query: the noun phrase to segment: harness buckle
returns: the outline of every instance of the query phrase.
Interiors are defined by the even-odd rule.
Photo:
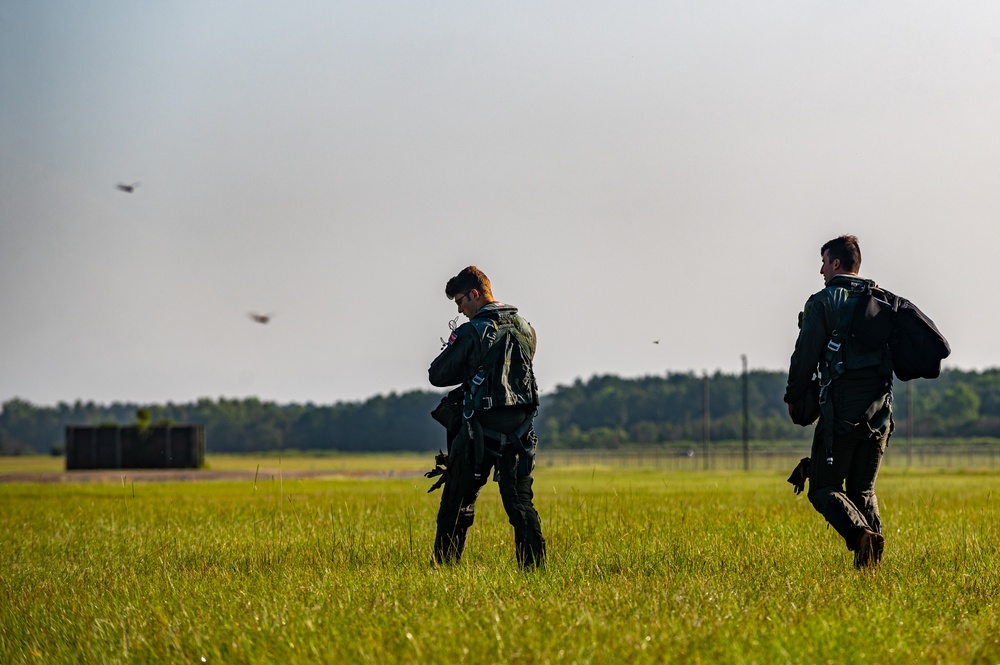
[[[829,388],[831,381],[829,378],[825,383],[820,381],[819,385],[819,389],[818,400],[819,404],[823,404],[826,402]]]
[[[833,352],[838,352],[841,347],[843,343],[838,343],[831,339],[827,345],[827,349]]]

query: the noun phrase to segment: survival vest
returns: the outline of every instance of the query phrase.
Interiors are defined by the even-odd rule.
[[[950,345],[931,320],[910,301],[878,287],[874,281],[852,276],[838,276],[835,283],[829,286],[834,321],[826,348],[818,369],[818,411],[823,417],[824,435],[828,465],[832,463],[833,412],[830,384],[849,370],[878,366],[887,359],[896,377],[903,381],[919,378],[937,378],[940,374],[941,361],[950,354]],[[888,416],[885,407],[891,404],[891,389],[885,400],[873,403],[864,417],[869,421],[881,412]]]
[[[870,330],[856,324],[859,311],[867,311],[874,282],[856,277],[842,275],[836,277],[833,283],[826,287],[832,318],[826,322],[831,333],[819,369],[821,387],[842,375],[846,371],[878,366],[888,362],[890,356],[886,337],[873,335]]]
[[[479,411],[501,406],[538,406],[538,389],[531,365],[535,343],[531,328],[514,307],[502,305],[479,314],[471,320],[484,352],[479,366],[466,385],[465,404],[467,410]]]

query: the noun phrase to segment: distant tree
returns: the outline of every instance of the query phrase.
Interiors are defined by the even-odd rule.
[[[360,451],[433,450],[444,446],[444,431],[429,415],[442,395],[428,390],[376,396],[360,402],[340,402],[330,405],[279,404],[255,398],[201,398],[191,403],[141,404],[115,402],[109,405],[78,401],[45,408],[16,397],[0,404],[0,455],[61,449],[66,426],[108,423],[130,425],[136,422],[194,424],[204,425],[208,452],[254,452],[283,449]],[[626,378],[604,374],[557,388],[543,396],[536,424],[544,448],[611,448],[629,445],[664,445],[701,440],[703,423],[703,378],[690,373],[669,373],[664,376]],[[1000,436],[1000,368],[979,372],[945,369],[938,380],[894,385],[896,425],[907,420],[907,408],[913,408],[914,435],[923,436]],[[749,372],[748,393],[751,438],[768,441],[802,439],[811,436],[812,429],[791,425],[783,399],[785,373],[757,370]],[[736,440],[742,436],[742,376],[717,372],[709,378],[712,441]]]

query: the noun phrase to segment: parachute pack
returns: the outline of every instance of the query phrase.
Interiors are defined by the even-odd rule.
[[[942,361],[950,355],[950,345],[930,318],[909,300],[878,287],[870,280],[864,280],[864,289],[855,309],[850,335],[852,340],[864,340],[864,344],[875,347],[888,346],[894,374],[901,382],[919,378],[934,379],[940,375]]]

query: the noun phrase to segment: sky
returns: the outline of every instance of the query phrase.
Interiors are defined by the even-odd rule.
[[[860,237],[863,275],[918,304],[948,337],[954,351],[945,366],[977,371],[1000,365],[995,259],[1000,241],[1000,5],[992,0],[946,3],[918,1],[481,2],[168,0],[159,3],[0,0],[0,400],[174,403],[218,397],[325,404],[429,387],[426,371],[458,311],[444,295],[445,282],[468,264],[489,275],[497,299],[516,305],[539,333],[536,369],[542,394],[597,373],[632,377],[680,372],[739,373],[743,354],[751,369],[786,370],[804,300],[821,288],[819,247],[845,232]],[[273,315],[266,325],[251,321],[249,311]],[[114,187],[137,182],[132,194]]]

